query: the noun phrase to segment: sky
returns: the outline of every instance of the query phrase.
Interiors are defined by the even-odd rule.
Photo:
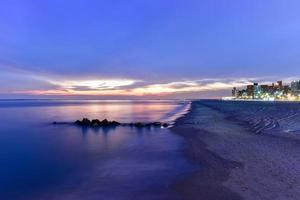
[[[217,98],[230,95],[232,86],[242,87],[253,82],[271,83],[281,79],[287,84],[292,80],[300,78],[300,0],[142,0],[0,0],[0,98],[91,98],[95,99],[184,98]]]

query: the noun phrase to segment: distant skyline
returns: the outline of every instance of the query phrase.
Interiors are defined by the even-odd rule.
[[[104,99],[213,98],[231,95],[231,87],[242,87],[253,82],[270,83],[281,79],[286,84],[300,77],[300,0],[266,0],[262,1],[220,0],[148,0],[144,1],[136,0],[73,0],[0,0],[0,98],[81,98]]]

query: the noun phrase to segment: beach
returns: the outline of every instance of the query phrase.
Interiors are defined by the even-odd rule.
[[[214,101],[194,101],[188,114],[178,119],[172,131],[184,139],[184,144],[183,153],[191,162],[198,166],[197,170],[192,173],[177,183],[173,188],[186,199],[226,199],[230,200],[239,199],[248,199],[279,200],[286,199],[295,200],[299,198],[300,194],[300,150],[298,130],[299,123],[299,104],[292,105],[288,104],[261,104],[251,103],[247,104],[230,102]],[[280,112],[276,116],[273,112]]]

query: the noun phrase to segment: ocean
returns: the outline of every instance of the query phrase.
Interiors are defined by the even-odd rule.
[[[185,159],[180,150],[182,143],[181,139],[169,129],[156,128],[140,129],[131,127],[101,128],[96,129],[79,127],[69,124],[55,125],[51,122],[73,122],[84,117],[113,120],[124,122],[149,122],[158,121],[172,123],[189,109],[190,102],[186,101],[159,100],[155,101],[107,101],[85,100],[0,100],[0,199],[14,200],[43,199],[67,200],[86,199],[175,199],[179,198],[172,188],[173,184],[192,169],[191,164]]]

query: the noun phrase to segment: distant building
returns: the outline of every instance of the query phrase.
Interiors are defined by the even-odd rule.
[[[247,92],[247,96],[250,97],[254,98],[254,86],[252,85],[247,85],[246,92]]]
[[[291,86],[287,85],[283,85],[283,81],[277,81],[277,83],[276,84],[272,83],[272,85],[260,85],[257,83],[253,83],[253,85],[247,85],[245,89],[240,90],[235,87],[233,88],[232,92],[232,96],[236,99],[252,99],[273,100],[277,99],[282,100],[300,100],[300,80],[296,81],[292,81]]]
[[[286,85],[287,86],[283,86],[283,94],[285,95],[287,95],[291,92],[291,88],[290,87]]]
[[[270,91],[269,90],[270,86],[266,85],[261,85],[261,91],[262,93],[266,93]]]
[[[236,97],[237,95],[237,91],[235,86],[232,91],[232,97]]]
[[[283,88],[283,82],[281,81],[277,81],[278,88],[281,89]]]
[[[261,90],[260,84],[259,86],[258,83],[255,83],[253,84],[254,88],[254,98],[256,99],[260,98]]]
[[[296,81],[293,81],[291,84],[291,90],[292,94],[297,95],[299,95],[300,93],[300,80]]]

